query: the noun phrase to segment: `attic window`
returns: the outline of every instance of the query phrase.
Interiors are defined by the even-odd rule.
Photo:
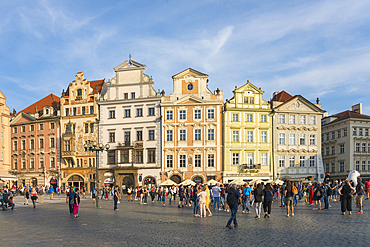
[[[46,115],[49,114],[49,109],[46,109]]]
[[[77,96],[82,96],[82,89],[78,89],[77,92]]]

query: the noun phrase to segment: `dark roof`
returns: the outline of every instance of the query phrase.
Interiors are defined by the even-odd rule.
[[[92,94],[96,93],[95,90],[96,86],[97,87],[97,91],[100,93],[104,82],[104,78],[103,80],[90,81],[87,83],[90,83],[90,87],[94,90]]]
[[[337,119],[333,120],[333,121],[329,123],[331,123],[343,120],[349,118],[357,118],[370,119],[370,116],[362,114],[348,110],[334,115],[328,117],[337,117]]]

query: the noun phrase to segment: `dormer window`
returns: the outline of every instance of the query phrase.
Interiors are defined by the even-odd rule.
[[[49,113],[49,109],[46,109],[45,114],[48,115]]]

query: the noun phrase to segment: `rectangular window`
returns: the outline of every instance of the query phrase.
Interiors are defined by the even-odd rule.
[[[129,150],[122,150],[121,153],[121,162],[124,163],[129,163]]]
[[[301,167],[305,167],[305,156],[300,156],[300,161],[299,166]]]
[[[44,124],[39,124],[39,129],[40,131],[44,130]]]
[[[366,152],[366,144],[364,143],[362,143],[362,152]]]
[[[207,114],[207,118],[210,119],[214,119],[215,117],[214,111],[215,113],[214,109],[208,109]]]
[[[25,150],[26,148],[26,141],[24,140],[23,139],[21,144],[22,146],[21,145],[22,150]]]
[[[347,129],[344,129],[343,132],[343,136],[347,136]]]
[[[84,107],[86,106],[82,107],[82,115],[85,115],[86,113],[86,107]]]
[[[140,163],[139,164],[143,163],[143,151],[142,150],[138,150],[137,152],[136,150],[136,163]]]
[[[179,158],[179,167],[181,168],[185,168],[186,166],[186,155],[180,155]]]
[[[285,156],[279,156],[279,167],[285,167]]]
[[[143,115],[143,109],[142,108],[138,108],[137,111],[137,117],[142,117]]]
[[[201,167],[201,155],[194,155],[194,162],[195,160],[194,166],[197,167]]]
[[[26,169],[26,160],[24,159],[22,159],[22,169]],[[40,166],[40,168],[41,168],[41,167]]]
[[[94,114],[94,106],[90,106],[89,114]]]
[[[201,140],[201,129],[195,129],[194,132],[194,136],[195,134],[194,139],[194,140],[198,141]]]
[[[300,134],[300,145],[305,145],[305,134]]]
[[[285,134],[283,133],[279,133],[279,144],[281,145],[285,145]]]
[[[155,149],[153,150],[154,149],[149,149],[148,152],[148,163],[155,163],[156,161]]]
[[[337,133],[337,138],[341,138],[341,131],[340,129]]]
[[[306,124],[306,117],[304,116],[300,116],[300,124]]]
[[[356,161],[355,165],[356,171],[359,171],[360,169],[360,161]]]
[[[137,131],[137,141],[142,141],[143,140],[143,136],[142,131]]]
[[[166,113],[166,119],[169,120],[173,120],[173,111],[171,110],[167,110]]]
[[[244,97],[244,104],[248,104],[249,100],[248,101],[248,97]]]
[[[42,148],[40,149],[44,148],[44,139],[39,139],[39,148]]]
[[[332,163],[331,166],[331,172],[334,173],[335,171],[335,163]]]
[[[214,138],[214,129],[208,129],[208,135],[207,133],[208,139],[209,140],[211,141],[212,140],[213,142]]]
[[[265,115],[261,115],[261,122],[267,122],[267,116]]]
[[[254,104],[254,97],[249,97],[249,104]]]
[[[267,153],[261,153],[261,165],[267,165]]]
[[[44,159],[42,158],[40,158],[39,163],[39,168],[42,168],[40,169],[44,168]]]
[[[26,130],[26,127],[25,126],[21,126],[21,131],[23,134]]]
[[[17,127],[13,127],[13,133],[16,134],[17,132]]]
[[[50,139],[50,147],[53,148],[55,147],[55,138],[53,137],[51,138]]]
[[[201,119],[201,110],[194,110],[194,119]]]
[[[235,142],[239,142],[239,131],[235,130],[236,131],[232,131],[232,141]]]
[[[362,161],[362,171],[366,171],[366,161]]]
[[[155,139],[154,134],[154,130],[149,130],[149,140],[154,140]]]
[[[88,133],[89,131],[89,124],[87,123],[85,123],[85,133]]]
[[[369,136],[369,130],[367,129],[365,129],[365,136]]]
[[[125,109],[125,118],[127,118],[131,117],[131,113],[130,109]]]
[[[115,164],[115,152],[113,151],[109,151],[107,152],[108,164]],[[89,166],[91,167],[91,160],[89,160],[89,164],[90,162]]]
[[[184,110],[180,110],[179,113],[179,119],[182,120],[186,120],[186,111]]]
[[[131,99],[135,99],[135,92],[132,92],[131,95]]]
[[[329,155],[329,147],[326,147],[326,151],[325,154],[328,155]]]
[[[368,161],[368,171],[370,171],[370,161]]]
[[[360,144],[358,143],[356,143],[356,150],[355,148],[356,152],[360,152]]]
[[[30,131],[33,132],[34,130],[34,125],[30,125]]]
[[[340,149],[339,153],[344,153],[344,144],[342,144],[340,145]],[[369,145],[370,145],[370,144],[369,143]]]
[[[295,115],[290,115],[289,118],[289,123],[291,124],[295,124]]]
[[[295,145],[295,134],[290,134],[290,138],[288,139],[290,139],[289,144],[291,145]]]
[[[359,136],[362,136],[363,135],[363,131],[362,128],[359,128]]]
[[[247,142],[253,142],[253,131],[247,131]]]
[[[94,123],[90,123],[90,133],[94,133]]]
[[[310,145],[315,145],[315,134],[311,134],[310,137]]]
[[[125,146],[129,146],[131,142],[131,132],[127,131],[124,133],[124,136]]]
[[[18,170],[17,162],[17,158],[16,160],[15,158],[14,162],[13,166],[14,164],[14,169],[17,170]]]
[[[115,117],[115,110],[110,110],[109,113],[109,117],[110,119],[114,119]]]
[[[285,115],[284,114],[280,114],[279,117],[279,123],[285,124]]]
[[[239,153],[232,153],[232,164],[235,165],[239,165]]]
[[[167,155],[166,158],[166,167],[168,168],[172,168],[173,166],[173,155]]]
[[[53,130],[55,129],[55,123],[50,123],[50,129]]]
[[[206,163],[208,163],[208,167],[215,167],[214,154],[208,154],[208,159],[207,157],[208,162]]]
[[[331,139],[335,139],[335,132],[332,132],[331,135]]]
[[[76,116],[77,114],[77,108],[75,106],[73,109],[73,115]]]
[[[66,108],[65,111],[65,116],[69,116],[69,110],[70,112],[69,108]]]
[[[186,130],[179,130],[179,138],[180,136],[179,140],[182,141],[186,141]]]
[[[340,172],[344,172],[344,162],[340,162]]]
[[[357,134],[357,128],[353,128],[353,135],[356,136]]]
[[[315,167],[315,156],[310,156],[310,162],[309,160],[310,163],[310,167]]]
[[[110,132],[109,135],[109,142],[111,143],[115,142],[115,132]]]
[[[251,114],[247,114],[247,122],[253,122],[253,115]]]
[[[35,168],[35,165],[34,158],[31,158],[30,161],[30,168],[33,169]]]
[[[34,143],[34,139],[31,139],[30,142],[30,149],[34,149],[34,145],[35,147]]]
[[[335,146],[332,146],[331,149],[331,154],[334,155],[335,155]]]
[[[314,116],[310,116],[310,123],[311,125],[315,125],[316,123],[316,117]]]
[[[13,144],[13,150],[16,151],[18,150],[17,145],[17,141],[14,141]]]
[[[153,107],[152,107],[150,108],[149,109],[149,116],[154,116],[155,115],[155,111]]]
[[[325,172],[328,173],[330,172],[330,168],[329,164],[325,164]]]
[[[250,168],[253,168],[254,161],[253,157],[253,153],[247,153],[247,166],[248,164]]]
[[[368,151],[370,154],[370,143],[368,143]]]
[[[166,133],[167,133],[166,137],[166,141],[173,141],[173,130],[167,130]]]
[[[124,99],[128,99],[128,93],[124,93]]]
[[[232,121],[238,121],[238,114],[232,114]]]
[[[291,167],[295,167],[295,156],[290,156],[289,159],[289,166]]]
[[[329,134],[326,134],[326,140],[329,140]]]
[[[261,141],[262,143],[266,143],[267,141],[267,132],[265,131],[261,131]]]

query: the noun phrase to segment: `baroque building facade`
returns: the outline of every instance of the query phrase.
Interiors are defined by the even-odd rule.
[[[11,171],[11,132],[10,121],[11,115],[9,109],[6,104],[6,98],[0,90],[0,149],[0,189],[5,185],[9,186],[13,184],[13,181],[16,181],[16,177],[10,173],[15,173]]]
[[[106,185],[113,182],[121,187],[125,191],[130,187],[134,187],[147,185],[151,186],[160,184],[161,154],[161,113],[160,104],[161,96],[153,88],[154,83],[151,77],[145,74],[146,66],[130,59],[121,64],[115,68],[116,76],[109,81],[106,85],[107,89],[106,94],[102,95],[98,103],[100,111],[99,138],[99,142],[110,145],[110,149],[106,152],[101,152],[99,156],[99,164],[100,176]]]
[[[268,103],[263,100],[263,91],[252,84],[248,80],[246,84],[239,88],[235,88],[233,92],[234,96],[230,100],[226,100],[223,112],[223,155],[224,161],[223,182],[228,183],[236,179],[240,179],[246,181],[256,179],[262,179],[267,180],[272,178],[273,163],[272,148],[272,112]]]
[[[274,162],[275,166],[274,173],[274,177],[292,179],[308,179],[322,182],[324,179],[324,171],[321,153],[321,118],[326,112],[322,110],[318,100],[315,105],[300,95],[292,96],[286,92],[274,93],[271,105],[273,112],[273,134]]]
[[[350,171],[355,170],[359,172],[362,178],[369,179],[370,175],[370,138],[369,134],[370,126],[370,116],[362,114],[362,103],[352,106],[352,109],[326,117],[322,119],[322,150],[324,167],[326,173],[330,174],[332,179],[345,179],[348,175]]]
[[[18,180],[16,185],[20,186],[24,185],[34,187],[38,185],[46,185],[56,188],[60,183],[60,129],[59,106],[60,100],[58,96],[51,94],[24,109],[16,114],[14,110],[12,121],[10,124],[12,131],[12,167],[16,172]]]
[[[208,89],[208,75],[190,68],[173,76],[173,82],[174,92],[169,96],[163,96],[161,100],[162,118],[162,137],[163,157],[161,177],[163,181],[170,179],[177,183],[186,179],[190,179],[197,183],[203,183],[209,180],[214,179],[221,182],[222,162],[222,118],[223,92],[218,89],[212,92]]]
[[[97,133],[98,129],[97,125],[98,111],[97,101],[104,86],[105,80],[86,81],[83,72],[78,72],[75,77],[75,80],[70,83],[66,91],[63,90],[60,101],[61,105],[61,119],[60,117],[61,131],[61,181],[63,186],[74,186],[78,187],[85,186],[89,192],[95,185],[96,153],[91,151],[85,150],[84,144],[90,143],[97,140],[98,135]]]

